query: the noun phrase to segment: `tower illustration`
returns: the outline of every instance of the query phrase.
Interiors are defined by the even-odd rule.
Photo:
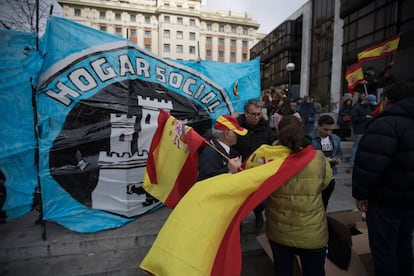
[[[142,115],[140,121],[137,114],[131,115],[111,113],[110,118],[111,128],[109,152],[101,151],[98,159],[99,173],[98,183],[92,194],[92,208],[99,209],[123,215],[129,217],[135,216],[146,212],[157,206],[151,205],[143,204],[146,200],[146,193],[138,194],[133,191],[142,186],[142,180],[144,176],[147,157],[152,138],[157,127],[157,121],[160,107],[168,111],[172,110],[173,106],[171,101],[147,98],[138,95],[137,100],[138,106],[141,107]]]

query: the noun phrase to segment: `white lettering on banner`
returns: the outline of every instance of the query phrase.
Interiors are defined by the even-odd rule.
[[[68,76],[71,82],[82,92],[86,92],[91,90],[97,87],[97,83],[95,79],[93,77],[85,68],[80,68],[78,69],[77,69],[71,73]]]
[[[107,62],[106,58],[99,58],[91,63],[91,65],[94,70],[101,81],[104,82],[106,81],[114,78],[118,76],[117,75],[114,69],[105,63],[107,63]],[[106,66],[105,67],[102,65],[106,64]]]
[[[125,76],[129,73],[132,75],[135,75],[135,71],[134,71],[132,63],[130,60],[128,55],[121,55],[119,56],[120,70],[120,76],[124,77]]]
[[[130,76],[136,76],[151,81],[155,80],[163,84],[167,84],[172,88],[180,90],[185,94],[205,105],[209,112],[214,113],[214,109],[224,101],[220,96],[219,90],[215,91],[213,87],[206,87],[205,83],[200,82],[190,74],[186,74],[179,71],[173,71],[167,67],[160,66],[164,63],[155,64],[152,70],[150,64],[145,58],[134,56],[135,62],[135,68],[130,55],[126,54],[121,54],[117,56],[118,64],[111,64],[107,61],[113,59],[110,57],[99,57],[89,62],[90,66],[83,66],[66,72],[67,80],[66,82],[64,73],[60,76],[61,80],[57,80],[54,88],[48,89],[45,93],[50,97],[66,106],[72,104],[74,100],[82,95],[96,89],[100,84],[119,78],[124,78]]]
[[[62,103],[67,106],[69,106],[73,101],[73,99],[79,97],[80,95],[79,93],[73,90],[68,87],[63,83],[59,81],[56,85],[56,86],[59,90],[56,92],[52,90],[51,89],[46,92],[47,95],[56,100]]]

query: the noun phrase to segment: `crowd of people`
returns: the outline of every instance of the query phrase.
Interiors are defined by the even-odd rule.
[[[257,229],[266,225],[266,233],[273,251],[275,275],[292,275],[294,256],[298,254],[301,264],[303,275],[325,275],[325,262],[327,255],[329,238],[326,211],[331,194],[334,190],[337,167],[344,161],[340,141],[353,135],[353,144],[350,162],[353,166],[352,185],[352,194],[356,201],[357,208],[366,214],[370,245],[374,260],[376,275],[411,275],[413,262],[412,237],[414,226],[414,146],[414,86],[412,82],[393,83],[384,90],[381,103],[377,103],[377,97],[372,93],[356,92],[357,97],[345,96],[336,121],[331,115],[323,114],[321,106],[313,97],[304,97],[291,101],[283,92],[265,95],[260,99],[247,100],[243,114],[224,115],[217,118],[210,143],[215,149],[207,147],[200,152],[199,175],[200,180],[223,173],[237,173],[257,151],[266,151],[270,156],[284,150],[295,154],[311,147],[315,154],[312,160],[293,177],[270,195],[267,199],[254,209]],[[338,135],[333,133],[337,124],[339,128]],[[256,164],[244,169],[260,165]]]

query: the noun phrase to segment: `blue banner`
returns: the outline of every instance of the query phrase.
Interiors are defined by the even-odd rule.
[[[158,57],[127,40],[62,18],[51,17],[40,45],[39,61],[33,77],[24,76],[23,82],[31,80],[37,88],[35,99],[37,122],[36,128],[38,137],[34,137],[33,126],[34,119],[31,92],[22,86],[28,96],[21,100],[13,95],[10,106],[1,108],[5,111],[13,105],[20,104],[30,115],[32,133],[24,138],[31,143],[31,150],[38,143],[39,154],[38,176],[40,180],[44,218],[53,221],[78,232],[92,232],[120,226],[137,216],[160,206],[158,202],[142,189],[142,181],[151,140],[157,126],[157,119],[160,107],[201,133],[207,131],[219,115],[243,111],[244,103],[251,98],[259,98],[260,92],[259,59],[243,63],[221,63],[208,61],[190,62],[166,60]],[[32,192],[37,182],[33,153],[24,165],[30,164],[32,168],[31,174],[22,173],[33,181]],[[15,148],[19,137],[9,136],[4,143]],[[16,123],[13,119],[5,123],[14,131]],[[6,203],[10,187],[6,185]],[[2,157],[0,164],[6,160]]]

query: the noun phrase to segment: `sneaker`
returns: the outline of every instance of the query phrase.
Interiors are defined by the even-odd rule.
[[[263,228],[262,227],[264,223],[263,213],[262,215],[262,213],[259,213],[257,214],[256,215],[255,225],[257,229]]]

